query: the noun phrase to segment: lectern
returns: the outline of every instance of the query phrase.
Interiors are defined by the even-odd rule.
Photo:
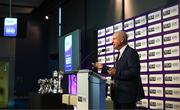
[[[99,74],[95,73],[90,70],[79,70],[77,74],[77,105],[77,109],[80,110],[99,109],[105,109],[105,98],[106,78],[102,76]]]

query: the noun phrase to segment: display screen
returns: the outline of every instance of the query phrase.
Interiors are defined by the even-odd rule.
[[[68,89],[68,93],[71,94],[77,94],[77,84],[76,80],[77,78],[76,73],[73,73],[74,70],[78,71],[77,68],[79,67],[80,63],[80,30],[78,29],[76,30],[71,32],[66,35],[63,36],[59,38],[59,53],[62,53],[60,54],[59,55],[59,69],[65,71],[65,75],[66,73],[70,73],[72,74],[68,74],[68,85],[67,83]]]
[[[5,18],[4,21],[4,36],[12,37],[16,37],[17,35],[17,18]]]

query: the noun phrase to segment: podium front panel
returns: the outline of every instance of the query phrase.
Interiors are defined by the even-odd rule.
[[[87,71],[80,71],[79,73],[78,71],[77,78],[77,86],[78,84],[77,89],[77,94],[78,98],[77,107],[78,110],[88,110],[89,108],[89,83],[88,85],[89,81],[88,83],[89,72]]]

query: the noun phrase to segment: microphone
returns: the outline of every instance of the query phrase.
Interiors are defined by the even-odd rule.
[[[98,56],[101,52],[105,52],[106,50],[107,49],[103,49],[98,51]]]
[[[77,69],[78,71],[81,65],[82,64],[92,55],[96,52],[96,51],[97,50],[93,51],[82,60],[78,68]],[[107,49],[103,49],[98,51],[98,56],[101,52],[105,52],[106,50]]]
[[[105,52],[106,50],[107,49],[103,49],[98,51],[98,55],[100,55],[101,52]],[[94,61],[92,64],[93,65],[95,65]],[[92,69],[95,69],[93,66]]]

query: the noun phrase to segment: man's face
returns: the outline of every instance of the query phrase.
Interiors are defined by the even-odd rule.
[[[117,36],[119,35],[115,33],[113,36],[113,40],[112,41],[114,49],[118,49],[118,51],[121,47],[123,39],[121,36]]]

